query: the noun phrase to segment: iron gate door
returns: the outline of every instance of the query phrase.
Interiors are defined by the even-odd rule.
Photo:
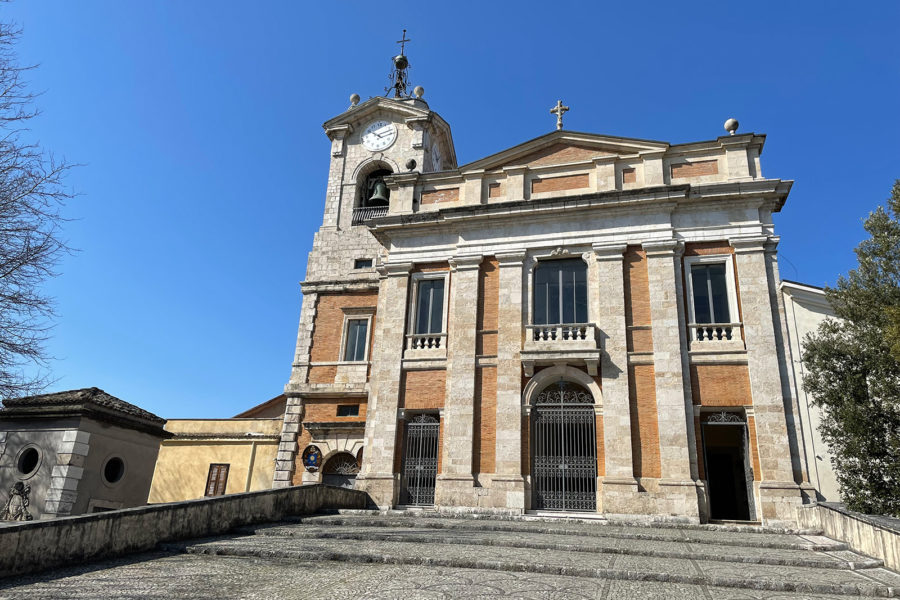
[[[434,499],[437,468],[439,429],[439,421],[435,416],[424,414],[416,416],[406,423],[406,432],[404,448],[403,482],[401,502],[406,505],[434,505]]]
[[[532,471],[533,503],[535,509],[574,511],[596,511],[596,493],[597,471],[595,414],[591,392],[569,381],[551,385],[540,393],[532,409]]]

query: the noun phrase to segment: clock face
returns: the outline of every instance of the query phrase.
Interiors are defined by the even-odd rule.
[[[362,137],[363,145],[370,151],[384,150],[392,145],[396,139],[397,135],[397,130],[393,123],[382,120],[371,123],[364,131]]]

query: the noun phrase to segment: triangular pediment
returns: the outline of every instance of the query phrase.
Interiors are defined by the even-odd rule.
[[[493,170],[509,166],[527,166],[531,167],[587,161],[599,157],[603,157],[639,154],[645,152],[655,152],[668,150],[669,144],[665,142],[564,131],[556,131],[460,167],[460,170],[472,170],[476,169]]]
[[[325,122],[322,127],[327,131],[335,128],[349,125],[354,126],[370,118],[377,113],[388,111],[395,114],[404,119],[415,118],[429,118],[434,114],[424,101],[408,100],[404,99],[399,100],[383,97],[373,97],[358,105],[350,108],[339,115]]]

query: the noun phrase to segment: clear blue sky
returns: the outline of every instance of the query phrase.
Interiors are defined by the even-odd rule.
[[[81,195],[68,206],[67,237],[81,251],[64,262],[61,276],[46,285],[58,303],[59,316],[51,345],[54,390],[96,386],[165,417],[227,417],[279,394],[288,379],[301,301],[299,288],[313,234],[321,221],[330,147],[320,123],[344,110],[353,91],[365,98],[382,94],[401,29],[408,28],[412,83],[424,86],[429,104],[451,124],[460,165],[551,131],[555,121],[548,111],[559,97],[569,106],[566,129],[679,142],[712,139],[722,134],[725,118],[738,117],[743,132],[767,133],[762,174],[797,181],[783,211],[777,217],[783,278],[828,285],[856,263],[852,250],[863,236],[861,219],[885,199],[900,170],[900,41],[900,2],[533,2],[529,3],[275,2],[25,2],[0,5],[0,17],[25,28],[19,48],[22,63],[41,63],[30,77],[43,112],[32,131],[48,150],[84,166],[70,173],[68,183]]]

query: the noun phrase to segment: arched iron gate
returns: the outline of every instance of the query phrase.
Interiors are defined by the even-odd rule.
[[[427,414],[420,414],[406,422],[401,503],[407,505],[433,505],[434,501],[437,470],[439,431],[440,424],[437,417]]]
[[[547,387],[539,394],[532,407],[532,470],[533,508],[548,510],[579,511],[596,511],[597,460],[595,414],[592,395],[588,390],[571,382],[561,381]]]

